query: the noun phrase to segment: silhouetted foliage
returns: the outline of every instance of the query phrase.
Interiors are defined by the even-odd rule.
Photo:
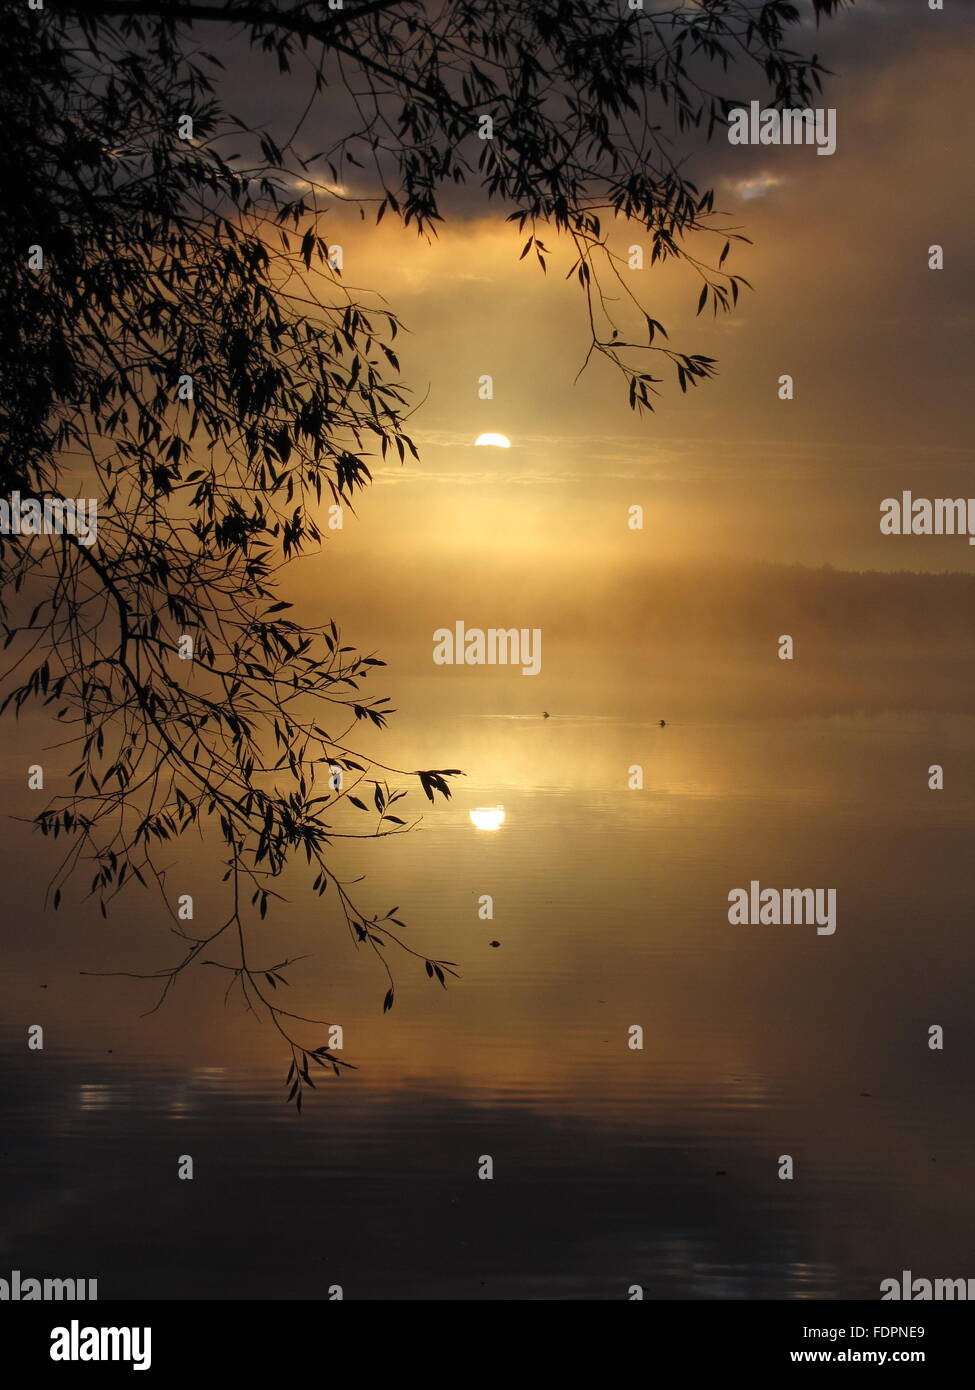
[[[596,351],[623,371],[632,407],[649,410],[660,382],[634,354],[656,354],[684,390],[714,372],[713,359],[672,349],[663,326],[632,299],[606,229],[623,218],[650,237],[652,262],[680,258],[694,271],[699,308],[730,309],[743,281],[724,268],[733,235],[687,176],[673,138],[697,129],[711,134],[741,94],[713,92],[712,77],[751,67],[779,104],[807,104],[822,68],[785,45],[800,10],[786,1],[713,0],[644,12],[582,0],[473,0],[307,3],[51,0],[42,12],[7,4],[0,20],[0,76],[4,92],[0,371],[3,491],[98,499],[98,544],[86,547],[73,536],[1,538],[3,620],[10,657],[4,705],[19,712],[38,701],[69,729],[78,749],[73,788],[36,817],[40,830],[70,846],[51,884],[56,906],[71,873],[87,862],[102,909],[128,881],[156,879],[159,848],[207,822],[220,831],[233,903],[217,931],[187,938],[184,959],[159,975],[165,989],[219,937],[237,942],[233,976],[249,1006],[271,1017],[291,1046],[290,1095],[299,1102],[313,1062],[338,1069],[339,1059],[295,1041],[294,1023],[311,1026],[270,997],[286,977],[247,958],[243,909],[266,915],[276,881],[294,858],[307,863],[314,891],[338,900],[354,941],[375,950],[394,988],[383,948],[397,943],[442,984],[451,964],[411,951],[391,914],[365,916],[349,897],[328,855],[341,801],[372,815],[356,788],[372,785],[377,836],[410,829],[389,807],[402,798],[346,740],[359,720],[382,726],[391,710],[360,687],[378,660],[345,645],[335,622],[313,628],[293,620],[281,595],[282,568],[323,541],[321,506],[351,503],[370,478],[369,455],[415,456],[394,346],[398,319],[380,303],[347,289],[330,261],[321,221],[340,199],[428,235],[442,219],[442,190],[473,182],[518,226],[520,252],[546,266],[545,228],[572,241]],[[224,64],[247,62],[250,49],[273,54],[282,75],[311,81],[307,109],[290,134],[253,129],[226,111],[219,92]],[[313,150],[308,116],[337,87],[346,124]],[[605,277],[638,308],[642,337],[621,332]],[[457,770],[412,772],[431,802]],[[718,238],[711,261],[690,253],[696,234]],[[43,247],[44,267],[28,269],[28,247]],[[495,139],[477,138],[483,115],[495,120]],[[178,660],[179,639],[190,635],[195,659]],[[833,13],[843,0],[814,0],[816,15]],[[192,139],[177,134],[183,117],[192,117]]]

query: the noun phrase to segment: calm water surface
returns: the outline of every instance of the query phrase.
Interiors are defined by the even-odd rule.
[[[381,1014],[385,982],[371,955],[356,953],[330,904],[289,885],[290,904],[252,939],[269,964],[308,951],[291,972],[290,1007],[344,1025],[349,1074],[324,1080],[299,1117],[283,1103],[287,1057],[273,1031],[224,998],[225,974],[201,967],[151,1017],[152,985],[80,975],[83,970],[151,970],[176,961],[179,943],[146,897],[124,898],[107,924],[85,903],[53,916],[38,909],[43,886],[25,869],[44,849],[14,822],[4,850],[7,904],[3,1042],[0,1267],[37,1275],[98,1277],[100,1298],[323,1298],[334,1283],[351,1299],[622,1299],[636,1283],[652,1298],[877,1298],[879,1281],[906,1268],[940,1278],[972,1275],[975,1140],[970,1093],[975,1047],[971,1010],[975,739],[969,714],[919,713],[676,721],[661,730],[653,718],[620,721],[592,715],[487,714],[400,723],[381,748],[423,766],[464,766],[456,796],[408,836],[341,850],[367,904],[399,908],[416,948],[458,962],[463,976],[444,992],[414,962],[391,955],[398,991],[393,1012]],[[836,888],[838,927],[831,938],[804,926],[730,927],[726,895],[754,877],[764,885]],[[173,848],[167,884],[196,896],[195,926],[225,910],[202,845]],[[503,804],[501,829],[476,830],[468,811]],[[44,1023],[45,1052],[26,1051],[25,1027]],[[946,766],[946,790],[928,791],[927,767]],[[195,1180],[176,1180],[179,1155],[193,1155]],[[627,768],[643,765],[645,790],[626,790]],[[930,1025],[944,1027],[944,1051],[928,1050]],[[480,1155],[493,1157],[494,1181],[477,1180]],[[795,1180],[777,1178],[782,1154],[794,1157]],[[480,895],[493,896],[494,920],[478,919]],[[631,1025],[644,1028],[643,1051],[627,1047]]]

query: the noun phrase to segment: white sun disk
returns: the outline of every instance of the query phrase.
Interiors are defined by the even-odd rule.
[[[505,435],[498,433],[482,433],[474,442],[475,446],[485,446],[501,448],[511,448],[510,440]]]

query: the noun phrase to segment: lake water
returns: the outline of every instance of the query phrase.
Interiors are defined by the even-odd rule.
[[[252,935],[255,959],[311,954],[290,969],[290,1007],[344,1027],[344,1057],[358,1069],[322,1080],[298,1117],[284,1102],[288,1057],[278,1037],[224,997],[224,973],[200,967],[148,1018],[154,986],[80,971],[157,969],[178,959],[179,943],[145,894],[121,898],[107,924],[88,903],[42,914],[42,885],[24,866],[54,861],[24,826],[11,821],[3,858],[7,889],[3,1032],[0,1266],[35,1275],[97,1277],[100,1298],[324,1298],[337,1283],[349,1299],[623,1299],[635,1283],[651,1298],[875,1299],[890,1275],[971,1276],[975,1134],[971,1107],[975,737],[966,709],[849,710],[838,715],[702,716],[703,690],[683,720],[668,705],[632,719],[573,708],[570,688],[538,688],[539,709],[457,708],[449,693],[421,718],[421,685],[376,751],[412,766],[462,766],[469,774],[411,835],[340,848],[364,899],[381,912],[396,904],[415,948],[457,962],[462,976],[443,991],[416,962],[391,954],[397,1003],[383,1015],[384,976],[370,952],[356,952],[329,899],[313,900],[295,883],[288,906]],[[813,926],[730,926],[727,893],[755,878],[764,886],[835,888],[837,931],[820,937]],[[224,909],[205,847],[189,842],[170,851],[167,885],[195,895],[197,927]],[[503,804],[501,829],[476,830],[468,811]],[[20,797],[16,755],[7,754],[7,803]],[[43,1023],[45,1051],[28,1051],[25,1029]],[[927,789],[930,764],[946,767],[944,791]],[[176,1178],[182,1154],[194,1157],[194,1181]],[[644,767],[644,790],[626,788],[632,765]],[[944,1050],[928,1048],[930,1026],[944,1028]],[[780,1155],[793,1157],[794,1179],[778,1178]],[[478,918],[478,900],[493,897],[493,920]],[[493,1181],[477,1177],[483,1155],[493,1158]],[[627,1045],[634,1024],[644,1029],[642,1051]]]

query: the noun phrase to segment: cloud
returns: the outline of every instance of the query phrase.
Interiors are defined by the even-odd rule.
[[[765,197],[771,189],[782,185],[788,181],[784,178],[764,172],[750,177],[735,179],[726,178],[722,182],[724,187],[743,200],[749,200]]]

